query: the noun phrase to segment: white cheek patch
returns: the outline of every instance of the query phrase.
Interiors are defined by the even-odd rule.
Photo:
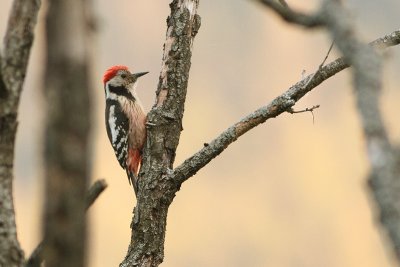
[[[107,82],[105,87],[106,99],[110,99],[115,100],[117,99],[117,95],[115,93],[111,93],[109,89],[109,86],[110,82],[111,81]]]
[[[109,82],[106,82],[105,87],[105,92],[106,98],[109,98],[110,94],[109,87]]]

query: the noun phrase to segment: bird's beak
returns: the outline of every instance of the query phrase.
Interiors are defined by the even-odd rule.
[[[138,72],[140,73],[136,73],[132,74],[132,76],[135,80],[136,79],[147,74],[148,73],[150,72]]]

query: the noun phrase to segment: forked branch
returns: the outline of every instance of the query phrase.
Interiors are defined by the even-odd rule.
[[[147,115],[147,139],[143,154],[142,165],[139,174],[137,197],[137,204],[135,208],[131,226],[132,230],[131,240],[126,257],[120,265],[122,267],[135,266],[157,267],[164,259],[164,245],[168,207],[172,202],[177,190],[176,185],[162,177],[172,168],[182,128],[182,121],[186,96],[194,37],[200,28],[200,17],[197,13],[199,0],[173,0],[170,5],[171,12],[167,20],[167,31],[159,81],[155,104],[152,109]]]

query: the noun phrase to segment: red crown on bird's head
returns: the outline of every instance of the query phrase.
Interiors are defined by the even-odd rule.
[[[109,80],[113,78],[119,70],[129,70],[127,66],[121,65],[117,65],[108,69],[105,73],[103,77],[103,83],[106,84]]]

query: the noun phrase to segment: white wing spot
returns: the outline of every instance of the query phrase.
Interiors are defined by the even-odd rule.
[[[108,121],[111,132],[112,142],[114,144],[116,142],[119,131],[116,128],[116,121],[117,119],[115,115],[115,107],[113,104],[110,108],[109,113],[109,121]]]
[[[119,150],[122,145],[125,144],[126,140],[126,137],[123,138],[122,137],[119,143],[118,142],[116,149]]]

